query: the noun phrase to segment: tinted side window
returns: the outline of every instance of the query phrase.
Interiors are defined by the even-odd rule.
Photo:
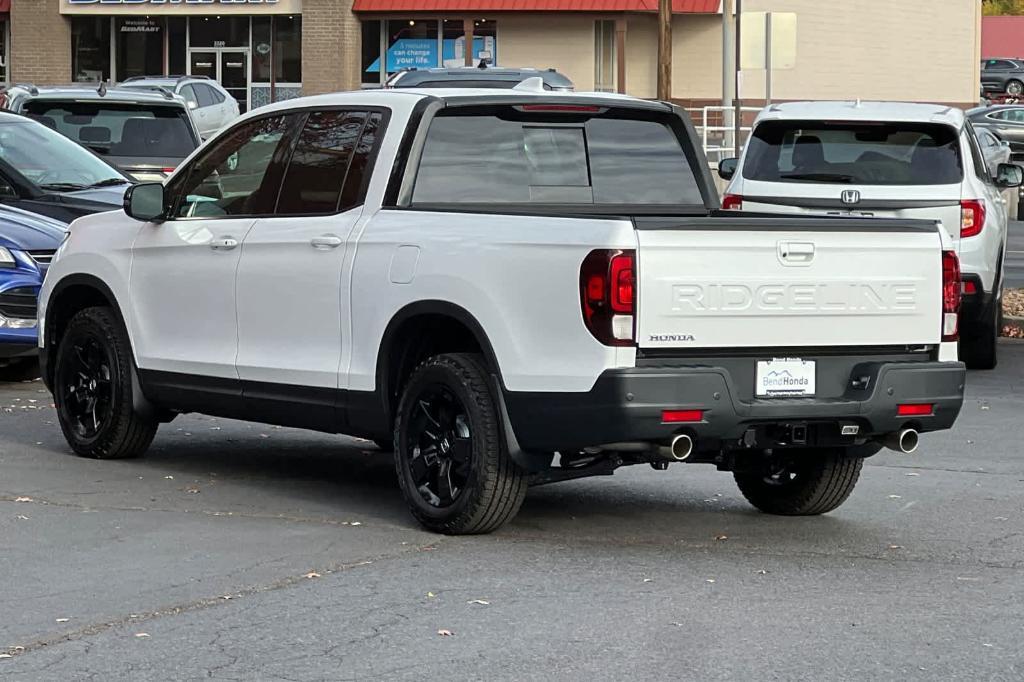
[[[222,103],[226,98],[222,92],[215,88],[211,86],[206,86],[210,91],[210,93],[215,103]]]
[[[324,111],[310,113],[298,140],[286,172],[277,206],[277,214],[296,214],[331,213],[337,211],[346,173],[366,118],[366,112],[340,111]]]
[[[280,167],[287,152],[286,131],[293,118],[281,115],[251,121],[237,128],[219,140],[192,164],[182,185],[172,189],[171,195],[179,197],[174,215],[181,217],[221,217],[245,215],[267,215],[272,213],[280,186]]]
[[[976,177],[984,181],[990,181],[989,173],[984,155],[981,150],[976,134],[972,126],[968,123],[966,126],[967,134],[966,136],[969,144],[971,156],[973,157],[973,166]]]
[[[677,134],[664,121],[616,116],[518,112],[510,108],[497,113],[439,114],[430,124],[413,192],[413,203],[469,203],[603,205],[701,205],[704,199]]]
[[[383,135],[382,114],[378,112],[370,113],[356,148],[345,182],[339,207],[341,211],[363,203],[365,191],[372,171],[372,156],[379,138]]]
[[[198,98],[192,85],[184,85],[178,93],[189,103],[198,106]]]
[[[194,87],[196,91],[200,108],[201,107],[206,107],[215,104],[214,92],[209,86],[202,84],[196,84]]]

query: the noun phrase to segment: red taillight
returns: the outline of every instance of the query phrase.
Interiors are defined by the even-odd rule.
[[[961,203],[961,229],[960,234],[961,238],[971,237],[980,234],[984,224],[986,212],[985,205],[982,200],[963,200]]]
[[[741,195],[725,194],[722,199],[722,208],[725,210],[742,210],[743,206],[743,199]]]
[[[174,173],[175,167],[164,167],[166,168],[161,168],[161,171],[166,174]]]
[[[610,346],[631,346],[635,344],[635,315],[636,287],[635,250],[594,250],[584,259],[580,272],[581,306],[586,327],[599,342]]]
[[[958,341],[959,314],[961,299],[962,286],[959,261],[957,254],[953,251],[943,251],[942,259],[942,341]]]
[[[694,423],[703,421],[704,410],[664,410],[662,413],[662,423]]]
[[[929,416],[933,414],[934,410],[934,404],[900,404],[897,408],[897,416]]]

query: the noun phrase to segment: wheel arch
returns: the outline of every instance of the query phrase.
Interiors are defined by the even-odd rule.
[[[427,356],[444,352],[479,352],[484,358],[488,369],[495,373],[501,383],[500,364],[485,330],[475,316],[459,305],[439,300],[424,300],[407,304],[394,314],[385,329],[378,351],[376,367],[376,392],[389,421],[393,416],[400,388],[417,364]],[[440,330],[439,325],[449,325]]]

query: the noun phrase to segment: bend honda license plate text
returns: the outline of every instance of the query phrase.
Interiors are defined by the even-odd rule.
[[[815,392],[816,362],[793,358],[757,361],[755,393],[757,397],[790,397],[813,396]]]

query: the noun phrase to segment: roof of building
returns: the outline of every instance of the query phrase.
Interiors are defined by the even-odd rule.
[[[360,12],[558,12],[657,12],[659,0],[354,0],[353,11]],[[679,14],[714,14],[720,12],[721,0],[672,0],[673,12]]]
[[[763,110],[758,117],[758,122],[766,120],[865,121],[921,122],[942,123],[958,127],[963,125],[965,116],[961,109],[942,105],[918,103],[862,101],[817,101],[815,102],[791,102],[771,105]]]

